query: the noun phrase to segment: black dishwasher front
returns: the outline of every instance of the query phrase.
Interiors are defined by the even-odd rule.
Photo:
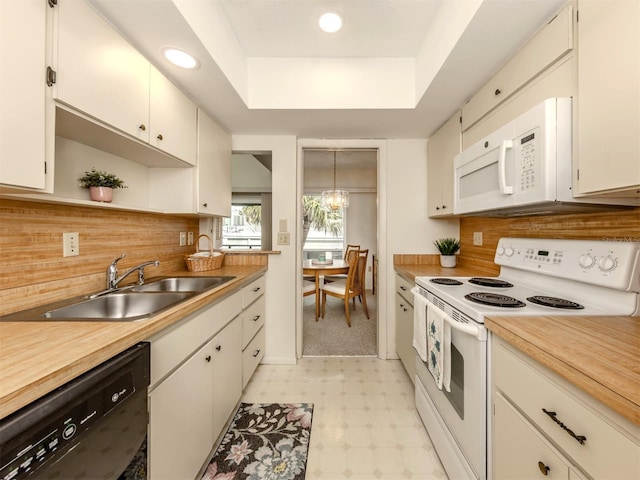
[[[117,480],[146,479],[146,436],[148,420],[147,391],[150,379],[150,345],[142,342],[119,354],[0,421],[0,480],[39,479],[102,479]]]

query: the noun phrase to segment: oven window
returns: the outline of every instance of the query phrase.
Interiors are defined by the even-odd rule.
[[[446,397],[453,407],[459,416],[461,420],[464,420],[464,359],[455,345],[451,342],[451,380],[450,385],[452,391],[448,392],[444,389],[442,390]]]

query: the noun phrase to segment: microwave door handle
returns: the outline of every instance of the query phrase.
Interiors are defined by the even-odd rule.
[[[501,193],[507,195],[513,194],[513,186],[506,186],[506,150],[513,148],[513,140],[503,140],[500,148],[498,160],[499,178],[499,184]]]
[[[480,328],[476,326],[472,325],[468,325],[454,320],[446,314],[443,318],[451,327],[451,328],[462,332],[463,333],[476,337],[478,340],[482,340]]]

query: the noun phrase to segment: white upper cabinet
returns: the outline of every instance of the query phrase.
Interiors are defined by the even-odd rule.
[[[190,165],[196,165],[196,106],[173,84],[161,74],[134,48],[95,11],[83,1],[61,0],[57,8],[57,43],[55,48],[57,80],[54,92],[56,100],[106,125],[148,144]]]
[[[198,110],[198,129],[197,152],[198,159],[197,180],[197,204],[196,208],[197,212],[219,216],[231,217],[231,136],[226,132],[201,110]]]
[[[138,52],[84,1],[63,1],[58,2],[57,47],[57,80],[55,92],[56,99],[127,134],[146,142],[149,140],[149,62]]]
[[[150,96],[149,115],[150,131],[149,142],[154,146],[192,165],[196,165],[196,135],[197,109],[195,104],[181,91],[155,68],[150,66]]]
[[[428,145],[427,174],[428,216],[433,217],[453,215],[454,183],[454,157],[460,153],[461,141],[460,114],[458,110],[429,140]]]
[[[22,0],[20,1],[0,1],[0,56],[2,63],[0,70],[0,185],[11,189],[24,187],[28,189],[43,190],[46,186],[45,162],[46,158],[46,121],[46,86],[45,76],[46,66],[47,2],[40,0]]]
[[[578,7],[578,99],[577,106],[578,130],[577,134],[578,194],[606,193],[640,196],[640,3],[636,0],[610,0],[606,1],[580,0]]]

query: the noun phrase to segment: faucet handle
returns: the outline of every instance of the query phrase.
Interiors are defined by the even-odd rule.
[[[126,253],[123,253],[122,255],[112,261],[111,265],[114,266],[118,263],[117,262],[126,257]]]

